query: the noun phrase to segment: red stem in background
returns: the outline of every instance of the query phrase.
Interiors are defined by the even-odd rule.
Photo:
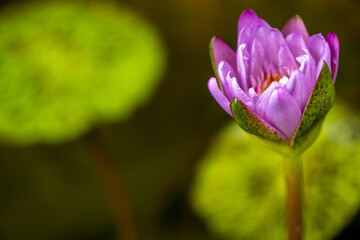
[[[101,181],[107,196],[112,213],[114,218],[116,231],[118,239],[129,240],[137,240],[138,236],[127,195],[116,165],[109,153],[103,141],[100,133],[98,130],[94,130],[85,138],[85,142]]]

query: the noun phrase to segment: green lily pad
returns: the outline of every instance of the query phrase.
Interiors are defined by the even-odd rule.
[[[0,13],[0,137],[8,141],[18,143],[57,142],[77,137],[95,124],[106,123],[126,118],[140,105],[147,100],[159,80],[164,68],[164,48],[154,27],[128,8],[110,1],[39,1],[35,3],[25,3],[6,6]]]
[[[245,133],[235,124],[231,124],[222,130],[215,140],[213,146],[199,165],[192,193],[192,202],[196,211],[205,222],[211,231],[221,239],[227,239],[232,240],[239,239],[286,240],[285,219],[285,203],[286,199],[282,157],[278,154],[259,145],[257,138]],[[359,209],[360,191],[360,118],[348,112],[343,106],[336,105],[325,120],[319,137],[311,148],[304,153],[302,157],[304,166],[305,190],[304,213],[305,219],[305,240],[318,240],[331,239],[335,236],[348,224]]]

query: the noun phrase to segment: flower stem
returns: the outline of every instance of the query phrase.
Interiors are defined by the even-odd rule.
[[[123,185],[122,180],[117,170],[117,166],[110,155],[103,141],[100,133],[97,129],[93,131],[85,137],[85,142],[101,181],[107,196],[114,219],[115,223],[115,228],[117,236],[117,239],[132,240],[137,240],[138,238],[136,229],[130,207],[126,191]]]
[[[286,208],[286,213],[288,236],[288,240],[302,240],[303,236],[303,226],[302,205],[302,201],[303,191],[302,187],[303,183],[303,174],[302,163],[300,157],[295,155],[285,157],[284,161],[285,169],[285,176],[287,197]]]

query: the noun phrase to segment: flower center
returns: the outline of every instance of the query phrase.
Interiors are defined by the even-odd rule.
[[[259,95],[263,93],[271,84],[274,81],[280,82],[278,81],[283,77],[278,74],[273,74],[275,75],[269,74],[268,73],[265,77],[261,78],[261,79],[258,83],[254,89],[257,94]]]

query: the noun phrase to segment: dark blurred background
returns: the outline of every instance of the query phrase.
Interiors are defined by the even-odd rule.
[[[156,27],[164,43],[167,55],[166,68],[160,83],[148,101],[125,120],[97,126],[101,133],[111,155],[115,159],[133,210],[140,239],[215,239],[202,221],[194,212],[189,202],[189,192],[193,183],[196,166],[208,149],[215,134],[231,119],[217,104],[208,91],[207,82],[213,74],[209,57],[209,42],[212,36],[218,35],[234,49],[236,44],[237,26],[238,19],[243,10],[250,8],[276,28],[281,28],[288,19],[296,14],[302,16],[310,34],[335,32],[340,40],[340,65],[336,85],[337,97],[356,109],[360,108],[360,58],[360,2],[356,0],[308,0],[296,1],[275,0],[271,1],[259,0],[209,0],[205,1],[181,0],[125,0],[120,2],[134,10]],[[7,240],[9,235],[22,236],[26,239],[82,239],[86,240],[115,239],[115,231],[105,194],[83,143],[83,136],[58,144],[35,144],[20,146],[3,141],[0,148],[0,239]],[[360,214],[354,220],[336,239],[355,239],[360,233]],[[26,1],[1,1],[1,8],[14,4],[21,5]]]

